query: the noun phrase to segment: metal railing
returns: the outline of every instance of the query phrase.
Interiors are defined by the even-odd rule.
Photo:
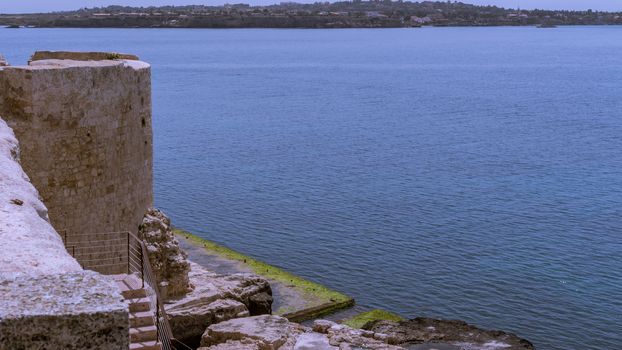
[[[186,345],[174,339],[162,301],[159,293],[158,286],[149,261],[147,248],[143,241],[129,231],[68,235],[64,229],[58,232],[63,239],[66,249],[80,264],[84,269],[93,270],[106,275],[115,274],[123,274],[134,275],[140,280],[141,288],[144,288],[151,305],[151,309],[154,313],[154,323],[156,327],[158,342],[162,344],[162,348],[166,350],[173,350],[172,340],[181,346]]]

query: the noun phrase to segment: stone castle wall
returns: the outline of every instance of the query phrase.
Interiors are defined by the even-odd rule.
[[[75,259],[68,254],[59,235],[49,223],[47,209],[40,199],[37,191],[20,165],[20,150],[18,141],[13,132],[0,117],[0,245],[3,249],[0,255],[0,349],[128,349],[129,317],[128,306],[121,301],[121,293],[113,280],[92,271],[84,271]]]
[[[66,231],[69,236],[80,237],[85,234],[128,230],[135,233],[146,211],[152,204],[152,147],[150,66],[144,62],[124,59],[91,61],[83,54],[75,59],[51,59],[44,53],[35,55],[28,66],[12,66],[0,67],[0,114],[13,129],[22,146],[21,153],[22,166],[39,192],[49,211],[49,216],[54,227],[62,233]]]
[[[60,237],[48,221],[48,213],[47,209],[40,199],[37,191],[31,183],[19,163],[20,151],[19,144],[13,132],[0,117],[0,244],[4,250],[0,257],[0,280],[11,278],[15,276],[28,275],[57,274],[81,271],[81,267],[67,252]]]

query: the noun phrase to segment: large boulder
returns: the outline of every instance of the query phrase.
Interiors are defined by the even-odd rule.
[[[170,299],[165,306],[174,337],[191,346],[198,346],[201,336],[207,327],[213,324],[235,318],[251,316],[250,310],[257,312],[271,313],[271,296],[272,292],[269,283],[264,279],[255,275],[245,274],[222,275],[211,272],[199,265],[190,262],[191,270],[189,274],[189,278],[195,289],[183,296],[175,299]]]
[[[170,220],[164,213],[159,210],[154,208],[150,208],[145,215],[139,229],[139,238],[143,239],[147,247],[149,259],[158,284],[161,295],[165,300],[169,298],[181,296],[191,291],[192,287],[189,280],[190,265],[187,259],[187,254],[181,249],[177,240],[171,228]]]
[[[437,343],[449,345],[458,350],[492,350],[496,349],[503,350],[534,350],[535,348],[530,342],[515,335],[507,332],[481,329],[462,321],[452,320],[444,320],[419,317],[411,320],[397,322],[393,321],[373,321],[367,324],[363,328],[375,333],[386,334],[391,343],[401,344]]]
[[[261,350],[275,350],[283,347],[288,348],[292,348],[296,343],[297,337],[309,330],[306,327],[290,322],[285,318],[279,316],[265,315],[234,319],[209,326],[202,337],[201,346],[205,347],[225,343],[228,341],[242,341],[248,343],[255,343]]]
[[[203,300],[198,300],[196,304],[190,303],[185,305],[181,305],[167,311],[172,331],[175,338],[190,346],[195,347],[199,345],[201,335],[207,326],[230,319],[249,316],[247,307],[243,304],[235,300],[229,299],[217,299],[213,301]]]

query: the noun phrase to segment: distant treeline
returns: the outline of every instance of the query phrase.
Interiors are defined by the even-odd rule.
[[[85,8],[74,11],[12,15],[0,15],[0,25],[16,27],[22,26],[43,27],[143,27],[176,28],[349,28],[443,26],[542,25],[546,26],[565,25],[603,25],[622,24],[622,13],[592,11],[534,10],[507,9],[494,6],[479,6],[457,2],[417,2],[384,0],[380,1],[367,1],[356,0],[331,3],[323,2],[304,4],[289,2],[266,6],[251,6],[247,4],[238,4],[218,6],[193,5],[189,6],[136,7],[112,6],[101,8]]]

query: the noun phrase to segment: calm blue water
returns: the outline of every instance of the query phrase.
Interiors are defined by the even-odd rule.
[[[107,50],[135,53],[153,65],[156,201],[178,226],[354,296],[360,305],[390,309],[408,317],[425,316],[463,319],[484,327],[510,330],[533,341],[539,349],[622,349],[622,39],[622,27],[568,27],[549,30],[530,28],[443,28],[372,30],[0,30],[0,50],[12,63],[23,63],[34,49]]]

